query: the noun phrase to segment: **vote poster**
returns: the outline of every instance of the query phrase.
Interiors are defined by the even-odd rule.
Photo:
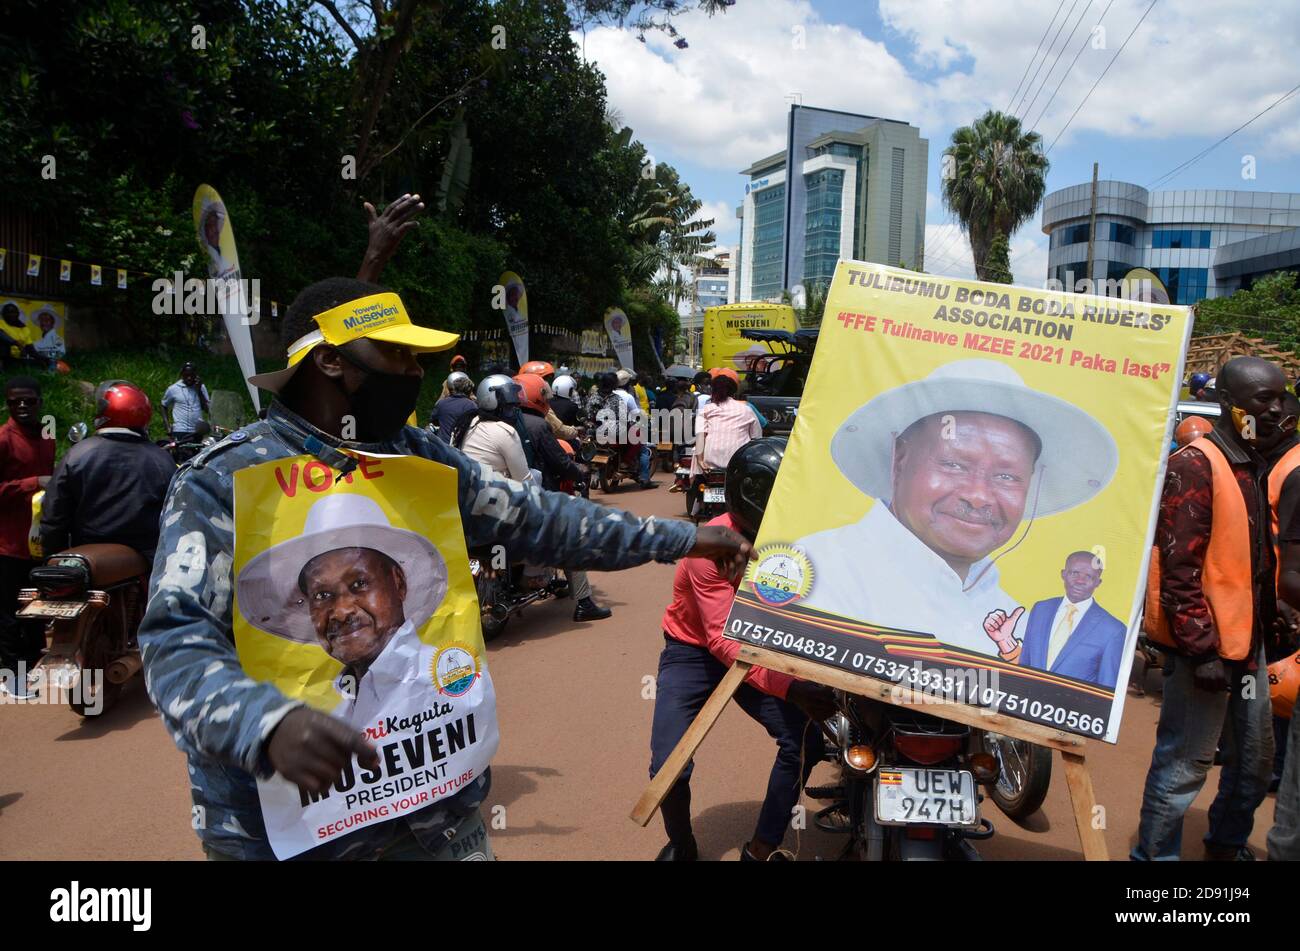
[[[728,618],[727,636],[877,678],[938,698],[984,706],[1031,722],[1116,742],[1137,632],[1165,460],[1191,323],[1187,308],[937,277],[878,265],[844,261],[837,268],[798,417],[758,536],[757,551]]]
[[[235,473],[234,636],[241,664],[249,675],[363,732],[379,752],[379,767],[364,768],[354,758],[338,780],[322,794],[315,794],[278,776],[257,782],[269,842],[279,858],[288,858],[369,825],[412,814],[466,788],[486,770],[498,744],[494,691],[481,635],[478,602],[469,569],[457,498],[457,473],[452,469],[419,457],[358,455],[359,467],[343,477],[312,456],[280,459]]]
[[[2,341],[9,346],[11,357],[17,358],[25,354],[53,363],[63,358],[67,351],[65,340],[67,308],[64,302],[7,296],[0,296],[0,333],[8,340]]]
[[[206,183],[196,190],[193,200],[193,216],[197,239],[208,263],[208,280],[220,282],[222,300],[213,303],[221,314],[241,371],[246,379],[256,373],[251,332],[251,314],[253,295],[242,280],[233,231],[226,207],[217,191]],[[257,387],[247,383],[254,410],[261,411]],[[119,271],[119,287],[124,286],[125,272]]]
[[[607,310],[604,316],[604,324],[609,339],[620,367],[634,372],[633,357],[633,347],[629,321],[626,315],[620,308],[612,307]]]
[[[529,325],[526,289],[521,278],[513,272],[507,271],[502,274],[499,280],[504,290],[504,313],[508,332],[512,340],[518,364],[521,366],[529,361]]]

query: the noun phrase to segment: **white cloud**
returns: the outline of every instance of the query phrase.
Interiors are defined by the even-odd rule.
[[[1061,145],[1092,133],[1144,139],[1227,133],[1295,84],[1294,50],[1300,37],[1300,6],[1292,0],[1262,3],[1240,1],[1230,4],[1160,4],[1154,7],[1071,125]],[[1006,109],[1056,6],[1030,0],[999,0],[998,4],[932,0],[880,0],[881,14],[887,25],[913,44],[919,61],[952,64],[961,54],[967,73],[948,73],[930,86],[941,95],[946,84],[958,79],[968,89],[981,91],[981,105]],[[1144,0],[1115,0],[1096,39],[1105,48],[1092,48],[1093,28],[1105,7],[1098,3],[1086,7],[1079,27],[1066,46],[1079,13],[1067,20],[1053,51],[1030,84],[1042,93],[1016,97],[1021,115],[1036,121],[1063,75],[1065,79],[1039,125],[1049,145],[1150,5]],[[1299,96],[1260,119],[1252,128],[1261,131],[1289,129],[1300,116]],[[979,111],[962,105],[963,111],[948,113],[954,123],[966,122]],[[1275,144],[1300,153],[1300,138],[1278,137]],[[1084,50],[1067,76],[1066,71],[1080,47]],[[1043,47],[1048,47],[1057,29],[1053,26]]]
[[[738,241],[738,229],[739,221],[735,215],[736,203],[731,203],[724,201],[704,201],[697,218],[702,220],[711,218],[715,220],[711,228],[715,235],[717,245],[729,245]]]
[[[1062,76],[1061,90],[1036,125],[1050,143],[1148,6],[1146,0],[1114,0],[1093,49],[1091,35],[1104,6],[1091,3],[1074,33],[1075,11],[1058,37],[1055,25],[1046,36],[1057,43],[1031,83],[1041,93],[1012,98],[1057,5],[1029,0],[972,3],[967,0],[879,0],[890,48],[850,27],[827,22],[804,0],[745,0],[720,16],[686,13],[679,20],[692,45],[681,51],[657,35],[640,44],[631,31],[603,27],[586,34],[585,55],[605,73],[610,101],[653,152],[658,145],[703,166],[734,172],[783,146],[789,96],[800,93],[805,104],[907,120],[930,136],[1015,101],[1027,119],[1038,119]],[[1063,146],[1091,133],[1139,139],[1225,134],[1295,84],[1294,51],[1300,38],[1300,2],[1237,2],[1233,4],[1157,4],[1063,137]],[[1264,134],[1269,147],[1300,155],[1299,95],[1258,120],[1250,131]],[[1067,75],[1067,69],[1081,45],[1084,50]]]
[[[663,38],[651,35],[643,45],[630,31],[604,28],[587,33],[584,54],[604,72],[610,101],[653,154],[657,144],[704,166],[734,172],[784,147],[788,96],[800,94],[805,105],[911,119],[921,108],[923,88],[883,44],[847,27],[825,23],[806,1],[795,0],[746,0],[713,19],[698,13],[683,14],[678,23],[692,45],[679,51]]]

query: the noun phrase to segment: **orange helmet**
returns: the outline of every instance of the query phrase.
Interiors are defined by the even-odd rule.
[[[1292,717],[1300,681],[1300,650],[1269,665],[1268,672],[1272,710],[1275,717],[1288,718]]]
[[[520,374],[531,374],[544,378],[555,375],[555,367],[551,364],[547,362],[534,360],[526,363],[520,369]]]
[[[731,381],[736,391],[739,392],[739,378],[738,373],[734,369],[727,367],[721,368],[713,368],[708,371],[711,378],[715,380],[719,377],[725,377]]]
[[[1175,431],[1175,440],[1180,448],[1184,447],[1198,438],[1209,434],[1213,428],[1211,423],[1203,417],[1197,416],[1188,416],[1178,425]]]
[[[466,367],[468,366],[466,358],[463,355],[457,354],[452,357],[450,363],[450,367],[454,370],[457,366]]]
[[[533,373],[521,373],[513,379],[521,386],[520,405],[544,414],[549,411],[549,400],[551,396],[551,390],[549,386],[541,376]]]

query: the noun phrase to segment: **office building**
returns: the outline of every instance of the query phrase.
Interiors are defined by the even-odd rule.
[[[912,125],[896,120],[793,105],[788,118],[785,149],[755,162],[741,173],[747,177],[744,202],[738,209],[741,239],[733,267],[735,290],[728,296],[731,301],[779,300],[784,290],[831,280],[837,261],[846,258],[913,267],[923,267],[928,143]]]
[[[1164,283],[1172,303],[1192,304],[1204,298],[1225,296],[1252,285],[1259,277],[1282,270],[1300,271],[1300,194],[1209,189],[1153,191],[1123,181],[1100,181],[1097,187],[1096,230],[1091,278],[1096,282],[1121,280],[1132,268],[1148,268]],[[1052,192],[1043,199],[1042,230],[1049,235],[1048,278],[1071,290],[1086,277],[1092,187],[1090,182]]]

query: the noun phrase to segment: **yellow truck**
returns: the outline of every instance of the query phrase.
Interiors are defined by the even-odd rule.
[[[780,330],[792,332],[797,328],[794,310],[790,305],[754,302],[722,305],[707,308],[704,314],[702,352],[702,365],[704,369],[729,367],[744,375],[755,358],[769,356],[771,351],[762,343],[744,338],[741,333],[746,330]]]

